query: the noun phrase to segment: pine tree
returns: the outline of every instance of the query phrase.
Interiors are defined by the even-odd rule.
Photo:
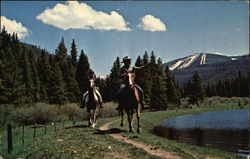
[[[150,104],[151,103],[150,99],[151,101],[151,93],[152,83],[152,79],[151,79],[152,77],[150,73],[151,73],[151,67],[150,69],[151,64],[149,65],[142,70],[142,78],[144,79],[141,83],[141,88],[143,89],[145,98],[145,102],[146,104],[148,103]],[[149,58],[147,52],[145,52],[145,53],[142,60],[144,65],[150,64],[149,63]]]
[[[231,81],[229,79],[225,79],[224,84],[224,88],[225,96],[228,97],[232,97],[232,92]]]
[[[68,63],[66,68],[65,69],[65,74],[66,80],[65,78],[66,84],[66,95],[69,101],[71,102],[75,102],[79,101],[80,92],[79,89],[78,84],[75,78],[75,71],[74,67],[70,58],[68,58]]]
[[[120,76],[119,78],[119,74],[118,76],[120,69],[120,61],[119,57],[117,57],[111,69],[111,72],[106,80],[107,86],[107,90],[106,88],[105,94],[107,94],[107,100],[109,101],[113,100],[117,100],[117,94],[120,88],[121,83],[122,85],[122,80]]]
[[[67,62],[67,48],[66,48],[64,43],[64,39],[63,37],[57,48],[55,51],[55,61],[59,64],[59,68],[62,70],[63,70]]]
[[[211,87],[209,83],[208,82],[206,89],[206,95],[207,97],[211,97],[212,95]]]
[[[20,105],[24,103],[26,99],[25,98],[25,86],[22,81],[23,77],[22,74],[22,70],[18,67],[18,63],[15,58],[11,50],[10,46],[6,48],[4,49],[6,50],[1,50],[0,59],[0,103],[3,104],[8,104],[12,103],[18,105]]]
[[[22,52],[22,56],[23,58],[21,62],[20,63],[21,67],[23,71],[23,81],[22,81],[25,85],[25,90],[26,98],[25,103],[33,103],[33,99],[34,99],[32,90],[34,89],[32,75],[31,69],[30,62],[28,58],[28,56],[26,52]]]
[[[86,91],[87,91],[88,78],[88,74],[90,70],[90,66],[87,55],[85,54],[84,53],[82,49],[81,52],[78,63],[77,64],[76,74],[76,78],[80,91],[81,95],[82,94]]]
[[[48,94],[47,92],[49,98],[49,102],[55,104],[63,104],[67,102],[66,85],[64,81],[63,76],[58,64],[56,62],[52,65],[51,69],[50,79]]]
[[[151,89],[151,103],[150,103],[152,108],[157,109],[167,109],[167,98],[165,89],[164,80],[160,77],[162,76],[156,76],[154,79]]]
[[[192,86],[190,90],[189,97],[190,99],[189,100],[191,104],[195,104],[199,106],[199,102],[204,100],[205,95],[204,90],[203,88],[201,79],[197,71],[196,71],[193,76],[191,82],[191,86]]]
[[[71,60],[74,67],[75,69],[77,66],[77,49],[74,38],[72,41],[70,55],[71,53]]]
[[[48,91],[49,93],[51,79],[50,79],[52,72],[52,67],[51,65],[49,53],[48,53],[44,50],[41,51],[41,55],[38,59],[38,71],[40,82],[41,80],[40,94],[41,97],[40,98],[41,101],[46,102],[48,101],[48,95],[49,97]]]
[[[169,69],[168,66],[166,66],[165,71],[165,77],[166,75],[165,79],[166,87],[167,100],[168,102],[178,104],[179,102],[178,91],[176,87],[175,81],[172,74]]]
[[[11,35],[9,33],[8,34],[6,29],[5,26],[3,26],[3,28],[1,30],[1,35],[0,36],[2,45],[1,46],[3,50],[6,50],[6,48],[10,48],[11,46],[10,47],[11,43]]]
[[[33,98],[34,103],[35,102],[39,102],[40,100],[40,90],[41,84],[38,73],[37,66],[37,62],[35,58],[34,57],[33,51],[32,53],[30,50],[29,54],[29,58],[31,70],[32,75],[33,79],[32,84],[33,82],[33,88],[32,92],[34,100]]]
[[[156,68],[151,68],[153,72],[150,73],[154,76],[152,76],[152,80],[151,95],[151,107],[155,108],[156,109],[167,109],[167,100],[166,87],[164,79],[165,77],[163,71],[162,62],[160,58],[157,60],[157,64],[155,64],[155,57],[152,51],[151,59],[152,65],[150,65],[155,67]]]

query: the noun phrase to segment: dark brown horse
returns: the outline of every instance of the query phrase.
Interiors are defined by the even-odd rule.
[[[97,88],[95,87],[94,80],[90,79],[92,80],[89,80],[88,85],[88,93],[86,97],[85,101],[84,105],[85,104],[87,109],[88,115],[89,126],[93,127],[94,128],[96,126],[97,122],[97,116],[99,109],[99,101],[97,96],[96,91]]]
[[[140,102],[138,90],[136,89],[135,82],[134,83],[135,76],[134,72],[128,70],[124,76],[124,81],[125,87],[123,91],[121,92],[120,97],[120,102],[122,109],[120,110],[121,120],[121,124],[119,125],[123,126],[123,117],[124,115],[123,110],[125,110],[129,124],[129,131],[132,132],[133,132],[133,116],[136,111],[137,117],[137,126],[138,124],[137,132],[140,133],[141,133],[140,114],[140,107],[139,100]]]

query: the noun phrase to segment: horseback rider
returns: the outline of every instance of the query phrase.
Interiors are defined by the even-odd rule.
[[[122,63],[125,65],[121,67],[118,74],[119,77],[123,78],[127,71],[132,71],[140,69],[145,67],[146,65],[138,67],[136,66],[132,67],[130,66],[131,62],[132,59],[127,56],[126,55],[123,59]],[[142,89],[136,84],[135,85],[135,86],[139,93],[140,103],[143,110],[145,108],[144,104],[145,106],[144,97],[144,93]],[[119,97],[122,91],[123,93],[123,91],[126,86],[123,80],[123,83],[120,87],[119,92],[118,90],[118,95]],[[120,99],[119,102],[117,109],[116,107],[116,111],[117,110],[121,109]]]
[[[97,88],[97,89],[94,89],[96,94],[97,95],[100,107],[101,108],[105,108],[103,106],[102,97],[98,89],[98,88],[99,87],[97,87],[95,85],[92,87],[96,87]],[[92,80],[95,81],[96,77],[95,73],[93,72],[95,71],[90,71],[88,76],[88,80]],[[85,108],[85,101],[87,97],[88,93],[88,91],[86,91],[83,96],[83,104]],[[94,81],[93,83],[95,83]]]

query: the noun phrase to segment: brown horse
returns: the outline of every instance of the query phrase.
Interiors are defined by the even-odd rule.
[[[84,105],[85,104],[87,109],[88,115],[89,126],[93,127],[94,128],[96,126],[97,122],[97,116],[99,109],[99,102],[98,98],[96,94],[96,90],[97,88],[95,87],[94,80],[89,80],[88,83],[88,93],[86,97],[85,101]]]
[[[137,129],[137,133],[141,133],[140,114],[140,107],[139,100],[140,102],[138,90],[136,89],[135,82],[134,83],[135,76],[134,72],[128,70],[124,76],[124,82],[125,86],[123,91],[121,92],[120,97],[120,102],[122,109],[120,110],[121,120],[121,124],[119,125],[123,126],[123,117],[124,115],[123,110],[125,110],[129,124],[129,131],[132,132],[133,132],[133,116],[136,111],[137,117],[137,122],[138,127]]]

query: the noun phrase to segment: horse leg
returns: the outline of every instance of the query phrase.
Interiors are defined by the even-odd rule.
[[[132,109],[130,113],[131,123],[132,130],[134,133],[133,126],[133,117],[134,111]]]
[[[119,110],[119,114],[121,115],[121,121],[120,126],[123,127],[124,126],[123,122],[124,114],[123,109],[121,110]]]
[[[97,118],[96,120],[97,116],[96,118],[97,114],[97,109],[95,109],[93,115],[93,122],[94,120],[93,125],[95,127],[97,123]]]
[[[88,120],[88,126],[91,126],[91,110],[89,110],[87,114],[88,118],[87,116]]]
[[[90,110],[90,116],[89,120],[90,118],[89,122],[91,127],[93,127],[93,121],[94,123],[93,116],[93,110]]]
[[[129,132],[133,132],[133,126],[132,128],[131,118],[130,111],[125,112],[127,113],[127,115],[129,126]]]
[[[141,133],[141,129],[140,116],[140,107],[138,105],[137,112],[137,120],[138,124],[137,133]]]

